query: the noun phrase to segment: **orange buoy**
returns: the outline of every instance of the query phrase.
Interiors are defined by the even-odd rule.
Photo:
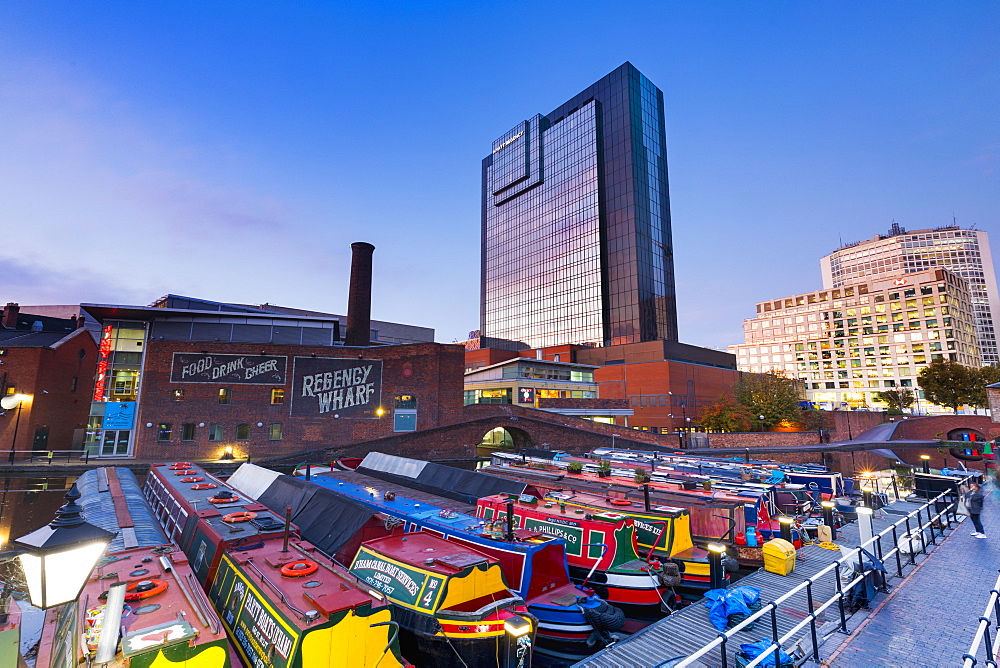
[[[228,514],[223,517],[223,521],[230,523],[236,523],[251,520],[257,517],[257,513],[246,511],[241,511]]]
[[[175,470],[173,474],[180,476],[189,476],[193,475],[197,472],[192,469],[188,469],[184,470]]]
[[[179,482],[186,483],[195,483],[204,481],[204,477],[196,476],[190,476],[192,477],[182,478]]]
[[[128,584],[126,588],[125,601],[136,601],[141,600],[155,596],[165,591],[168,587],[168,583],[164,580],[155,579],[135,581]]]
[[[206,490],[213,489],[217,487],[217,485],[210,483],[204,483],[202,484],[198,484],[192,485],[191,489],[200,491],[201,490]]]
[[[170,470],[178,470],[191,468],[192,464],[187,462],[178,462],[180,463],[175,463],[170,466]]]
[[[280,571],[283,576],[290,577],[301,577],[313,574],[318,570],[318,563],[310,560],[299,560],[286,564],[281,567]]]
[[[610,504],[617,506],[628,506],[633,505],[631,501],[624,499],[614,498],[616,499],[610,499]]]

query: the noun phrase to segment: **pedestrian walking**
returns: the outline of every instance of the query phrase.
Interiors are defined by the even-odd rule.
[[[964,492],[963,497],[970,518],[974,526],[975,530],[971,535],[976,538],[983,539],[987,538],[983,526],[981,519],[981,515],[985,496],[978,483],[971,482],[968,490]]]

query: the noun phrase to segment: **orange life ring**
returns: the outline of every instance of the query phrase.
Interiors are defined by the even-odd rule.
[[[224,522],[233,523],[243,522],[257,518],[257,513],[246,511],[241,512],[235,512],[226,515],[222,518]]]
[[[192,485],[191,490],[204,490],[213,489],[217,487],[217,485],[210,483],[205,483],[199,484]]]
[[[628,506],[632,505],[632,502],[626,499],[615,498],[609,500],[610,504],[617,506]]]
[[[187,462],[179,462],[171,465],[169,470],[178,470],[191,468],[192,464]]]
[[[196,483],[204,481],[204,477],[196,476],[190,476],[192,477],[182,478],[179,482],[186,483]]]
[[[288,577],[301,577],[310,575],[314,573],[318,570],[318,563],[310,560],[299,560],[283,565],[280,570],[281,575]]]
[[[192,469],[188,469],[184,470],[174,470],[174,474],[178,476],[189,476],[193,475],[197,472]]]
[[[164,592],[168,587],[168,583],[164,580],[155,579],[134,581],[126,585],[126,593],[124,597],[126,601],[137,601],[152,597]],[[138,586],[146,582],[150,583],[153,586],[142,590],[138,590]]]
[[[233,497],[223,498],[212,497],[208,499],[210,503],[217,504],[224,504],[240,502],[243,501],[237,496],[231,496]]]

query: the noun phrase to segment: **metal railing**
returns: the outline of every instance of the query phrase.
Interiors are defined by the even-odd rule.
[[[68,462],[75,460],[88,464],[92,452],[88,449],[66,449],[64,450],[18,450],[8,451],[9,455],[7,459],[9,464],[21,463],[19,464],[30,463],[43,462],[51,464],[55,461],[60,461],[64,460]]]
[[[818,616],[836,604],[839,614],[838,631],[847,635],[847,596],[856,585],[860,585],[875,568],[866,568],[865,555],[873,557],[883,564],[894,560],[894,575],[886,571],[886,581],[893,577],[903,578],[904,554],[908,566],[915,564],[917,552],[926,555],[928,542],[936,546],[935,529],[948,528],[957,520],[955,512],[957,497],[954,490],[945,490],[857,547],[849,548],[848,553],[746,618],[676,664],[676,668],[692,666],[703,656],[719,647],[722,668],[727,668],[730,664],[728,644],[734,635],[764,617],[769,615],[771,642],[766,650],[746,664],[746,668],[757,666],[769,655],[774,655],[776,667],[781,665],[779,653],[787,642],[808,626],[811,644],[811,658],[817,662],[821,660],[819,650],[820,642],[817,625]],[[803,619],[783,634],[778,633],[778,609],[795,595],[805,591],[809,610]],[[833,577],[836,591],[831,597],[816,606],[813,587],[824,577]],[[846,583],[841,576],[845,569],[856,574]],[[900,539],[907,536],[908,552],[900,548]],[[883,539],[887,542],[891,537],[892,547],[886,551]],[[966,483],[966,479],[955,479],[956,485]],[[942,510],[934,514],[938,504],[943,504]],[[904,534],[898,532],[905,528]]]
[[[986,652],[985,665],[993,667],[997,666],[997,647],[996,642],[997,638],[996,627],[991,637],[991,613],[994,620],[1000,621],[1000,575],[990,591],[990,596],[983,614],[979,619],[979,623],[971,645],[967,653],[963,655],[963,668],[970,668],[979,664],[976,657],[981,645],[985,642],[985,648]]]

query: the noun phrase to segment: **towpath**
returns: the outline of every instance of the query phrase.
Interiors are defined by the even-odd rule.
[[[825,665],[841,668],[878,666],[906,668],[960,666],[972,640],[978,619],[983,612],[1000,567],[1000,492],[993,492],[988,497],[982,517],[988,539],[978,539],[970,535],[974,528],[968,519],[944,539],[930,557],[921,562],[903,581],[895,582],[890,593],[873,602],[873,614],[866,619],[833,651],[828,643]],[[984,665],[985,651],[981,649],[977,657],[979,665]]]

